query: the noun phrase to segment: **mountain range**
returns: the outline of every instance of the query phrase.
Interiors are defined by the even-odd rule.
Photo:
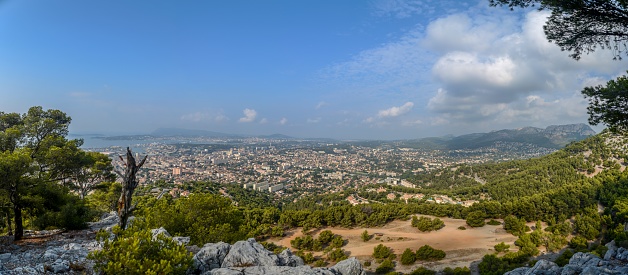
[[[447,149],[451,150],[462,149],[474,149],[492,146],[499,142],[513,142],[530,144],[546,148],[559,149],[571,142],[581,140],[597,133],[585,124],[570,124],[568,125],[553,125],[545,128],[527,127],[515,129],[507,129],[489,132],[490,133],[476,133],[458,136],[431,137],[404,141],[403,144],[409,147],[431,149]]]
[[[582,123],[580,124],[556,125],[549,126],[544,129],[535,127],[526,127],[515,129],[506,129],[488,132],[489,133],[475,133],[457,136],[432,137],[397,141],[395,143],[401,146],[414,148],[447,150],[466,149],[474,149],[492,146],[499,143],[522,143],[546,148],[557,149],[561,148],[571,142],[582,140],[597,133],[587,125]],[[160,128],[145,136],[133,136],[134,138],[175,137],[189,138],[196,137],[219,138],[243,138],[248,136],[223,133],[204,130],[197,130],[174,128]],[[281,134],[255,136],[259,138],[278,139],[288,140],[297,138]],[[374,142],[378,144],[387,143],[386,141],[357,141],[357,143],[370,142]],[[122,138],[127,139],[129,136],[123,137],[107,137],[107,139],[118,139]]]

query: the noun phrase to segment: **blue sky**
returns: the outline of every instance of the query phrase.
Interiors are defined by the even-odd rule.
[[[150,132],[163,126],[252,135],[280,133],[297,137],[326,137],[346,139],[401,139],[487,131],[508,128],[586,122],[586,102],[580,94],[582,87],[601,84],[625,72],[628,61],[613,61],[611,53],[599,51],[575,61],[546,41],[541,29],[547,14],[533,10],[511,10],[488,7],[488,0],[463,1],[393,0],[354,1],[78,1],[0,1],[0,111],[24,113],[31,105],[63,110],[73,118],[72,133],[134,134]]]

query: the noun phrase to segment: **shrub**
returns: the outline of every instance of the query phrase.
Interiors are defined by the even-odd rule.
[[[468,229],[464,226],[459,226],[458,229],[461,230],[465,230]]]
[[[391,260],[387,259],[386,258],[376,269],[376,273],[382,274],[387,273],[394,270],[394,264]]]
[[[338,248],[330,252],[328,255],[328,259],[335,262],[341,261],[347,259],[348,257],[343,249]]]
[[[401,264],[405,265],[409,265],[415,263],[416,259],[416,255],[412,250],[408,248],[402,253],[401,258]]]
[[[495,245],[494,248],[496,252],[503,252],[508,251],[508,250],[510,247],[510,245],[508,245],[503,242],[500,243]]]
[[[443,271],[444,274],[447,275],[470,275],[471,273],[469,267],[464,266],[466,267],[457,267],[454,269],[453,269],[450,267],[446,267]]]
[[[416,259],[429,261],[442,259],[446,257],[446,253],[442,250],[435,249],[428,245],[423,246],[417,250],[416,255]]]
[[[554,262],[559,266],[564,266],[569,263],[569,261],[574,254],[573,250],[569,249],[566,249],[559,257],[558,256]]]
[[[411,224],[418,229],[423,232],[428,232],[438,230],[444,227],[445,225],[443,221],[437,218],[432,219],[428,217],[423,217],[423,216],[418,218],[414,216],[413,215]]]
[[[501,225],[501,222],[497,221],[493,219],[492,219],[488,222],[487,223],[488,225],[492,225],[494,226]]]
[[[436,274],[436,272],[432,270],[428,269],[424,267],[419,267],[410,273],[410,275],[432,275]]]
[[[371,239],[371,235],[369,234],[367,230],[364,230],[361,235],[361,239],[365,242],[369,241]]]
[[[383,245],[384,244],[380,244],[374,248],[373,257],[376,259],[387,259],[393,258],[394,260],[395,255],[392,250],[392,249]]]
[[[480,211],[473,211],[468,214],[466,218],[466,222],[469,226],[474,227],[481,227],[485,225],[485,216],[484,212]]]
[[[162,235],[153,240],[150,230],[136,230],[128,229],[123,231],[117,226],[113,228],[117,238],[113,240],[109,240],[109,233],[105,231],[98,232],[97,240],[103,243],[103,249],[89,253],[88,258],[94,260],[95,264],[94,268],[106,274],[185,274],[187,270],[192,264],[192,254],[186,250],[185,246],[178,244],[171,239]]]

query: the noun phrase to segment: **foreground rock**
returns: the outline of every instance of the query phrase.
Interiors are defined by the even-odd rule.
[[[605,245],[608,249],[603,259],[593,254],[579,252],[574,254],[567,265],[560,267],[553,262],[545,260],[540,260],[532,267],[523,267],[511,271],[505,274],[514,275],[551,274],[574,275],[622,274],[628,274],[628,250],[623,248],[617,248],[613,241]]]
[[[118,220],[106,215],[101,222],[91,224],[91,229],[73,232],[58,232],[40,239],[32,238],[16,244],[0,246],[0,275],[43,274],[95,274],[93,267],[94,263],[86,258],[89,252],[103,248],[95,240],[95,233],[97,229],[109,230]],[[223,242],[215,243],[209,243],[198,249],[193,258],[193,263],[187,274],[225,274],[234,275],[283,274],[352,275],[364,275],[365,271],[357,259],[351,258],[340,262],[330,268],[313,268],[304,264],[303,260],[287,249],[277,255],[267,250],[252,238],[245,241],[239,241],[232,245]],[[172,237],[164,228],[152,229],[153,239],[162,234],[184,245],[189,242],[189,237]]]
[[[206,244],[193,258],[193,266],[188,272],[189,274],[234,275],[280,274],[289,274],[349,275],[361,275],[366,274],[362,266],[356,258],[351,258],[340,262],[329,268],[313,268],[304,264],[302,259],[294,254],[288,249],[277,255],[267,250],[252,238],[245,241],[236,242],[233,246],[222,242]]]

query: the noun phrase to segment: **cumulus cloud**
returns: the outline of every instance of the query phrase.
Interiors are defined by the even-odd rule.
[[[432,74],[440,87],[427,103],[427,109],[438,117],[437,124],[460,122],[485,124],[494,127],[498,125],[522,125],[538,122],[551,123],[547,120],[553,120],[558,123],[586,121],[586,103],[578,93],[584,86],[607,79],[621,71],[628,63],[613,61],[610,52],[600,51],[584,57],[579,61],[573,60],[557,46],[547,41],[542,28],[549,13],[534,11],[527,13],[519,28],[513,28],[512,20],[505,18],[487,19],[481,16],[472,17],[465,14],[450,15],[435,21],[428,25],[424,44],[443,52],[432,68]],[[501,23],[506,31],[497,28]]]
[[[249,109],[247,108],[243,110],[244,117],[240,118],[239,121],[240,122],[252,122],[256,119],[257,115],[257,112],[253,109]]]
[[[415,103],[409,102],[407,102],[401,106],[397,106],[389,108],[390,109],[380,110],[378,113],[378,117],[382,118],[391,117],[395,117],[399,116],[408,112],[413,108],[414,104]]]
[[[288,119],[284,117],[285,118],[280,119],[279,124],[281,125],[285,125],[288,121]]]

